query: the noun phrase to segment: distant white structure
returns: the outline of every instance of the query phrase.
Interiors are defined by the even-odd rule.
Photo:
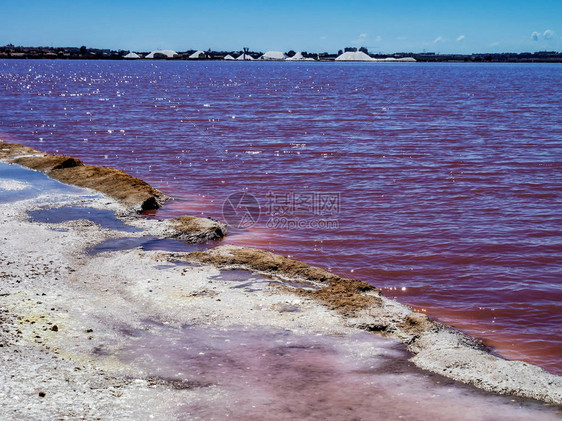
[[[375,60],[368,55],[363,52],[359,51],[355,51],[357,52],[345,52],[337,57],[336,57],[335,61],[373,61]]]
[[[396,57],[386,57],[388,58],[380,59],[373,59],[374,62],[416,62],[416,60],[412,57],[394,58]]]
[[[123,57],[126,59],[137,59],[142,58],[139,55],[133,52],[129,52],[128,54]]]
[[[207,56],[205,52],[201,50],[197,50],[197,51],[190,55],[189,58],[190,59],[203,59],[207,58]]]
[[[171,50],[156,50],[154,51],[153,51],[144,58],[150,59],[159,58],[173,58],[179,55],[175,51]]]
[[[405,57],[401,58],[389,57],[378,59],[372,58],[368,55],[360,51],[355,52],[346,52],[342,54],[335,59],[337,61],[351,61],[374,62],[415,62],[416,60],[412,57]]]
[[[243,53],[235,60],[245,60],[249,61],[254,60],[254,58],[248,54]]]
[[[225,56],[224,59],[225,60],[235,60],[235,58],[233,57],[229,54]]]
[[[258,59],[263,60],[285,60],[287,57],[283,52],[277,51],[268,51]]]
[[[285,60],[290,61],[314,61],[314,59],[312,58],[305,58],[302,54],[301,52],[297,52],[294,56],[286,58]]]

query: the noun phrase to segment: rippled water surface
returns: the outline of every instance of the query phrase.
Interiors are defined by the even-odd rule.
[[[383,287],[387,294],[467,331],[508,357],[532,362],[561,375],[562,274],[562,66],[555,64],[404,64],[36,61],[4,60],[0,62],[0,137],[49,151],[74,155],[90,163],[118,167],[142,178],[176,198],[157,213],[160,218],[194,213],[221,218],[223,203],[230,194],[243,191],[252,194],[262,208],[257,225],[233,232],[226,242],[267,248]]]

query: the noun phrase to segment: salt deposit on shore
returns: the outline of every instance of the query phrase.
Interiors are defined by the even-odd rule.
[[[343,53],[334,59],[336,61],[353,62],[378,62],[382,63],[389,62],[417,62],[413,57],[400,57],[402,58],[389,57],[380,59],[372,58],[367,54],[361,51],[349,51]]]
[[[174,222],[133,218],[124,203],[86,189],[65,186],[36,172],[0,163],[0,188],[5,201],[0,200],[0,356],[0,418],[54,419],[58,418],[183,419],[350,419],[383,419],[403,417],[410,419],[557,419],[556,409],[518,398],[492,395],[416,368],[408,359],[431,371],[493,391],[561,403],[562,379],[529,364],[506,361],[486,353],[478,342],[382,296],[376,288],[361,282],[343,279],[323,270],[260,250],[224,246],[196,252],[149,251],[138,248],[91,254],[88,250],[105,240],[148,236],[182,237],[195,242],[205,238],[222,226],[188,219]],[[53,224],[29,221],[29,211],[66,205],[115,210],[133,230],[106,229],[86,218]]]
[[[154,209],[159,208],[166,199],[165,195],[142,180],[135,178],[120,170],[104,167],[84,165],[80,160],[65,155],[50,155],[19,144],[3,142],[0,145],[0,159],[46,173],[51,177],[65,183],[87,188],[91,188],[106,194],[118,200],[126,206],[138,211]]]

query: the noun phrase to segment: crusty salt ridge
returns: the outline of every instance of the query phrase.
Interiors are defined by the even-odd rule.
[[[96,190],[106,194],[118,200],[126,206],[136,211],[141,211],[159,208],[166,199],[165,195],[145,182],[120,170],[105,167],[84,165],[80,160],[65,155],[50,155],[17,143],[0,142],[0,160],[18,164],[23,166],[43,172],[56,179],[65,183]]]
[[[58,396],[86,392],[86,396],[78,396],[76,407],[97,415],[106,404],[116,414],[135,418],[135,404],[147,399],[154,404],[154,413],[170,415],[170,406],[203,398],[208,403],[232,392],[229,388],[181,379],[150,375],[119,359],[120,349],[137,336],[122,333],[153,331],[156,322],[178,327],[184,325],[234,329],[281,329],[304,335],[340,335],[350,339],[360,331],[376,331],[395,336],[406,342],[424,363],[434,364],[433,370],[447,369],[444,374],[463,377],[471,373],[476,377],[471,381],[487,389],[533,397],[555,403],[560,403],[560,378],[526,364],[505,361],[504,367],[493,357],[483,352],[475,356],[490,361],[490,365],[473,365],[474,351],[478,351],[478,345],[474,340],[439,324],[436,332],[423,326],[434,325],[423,316],[380,295],[375,287],[350,279],[349,287],[338,291],[338,277],[319,268],[259,250],[222,247],[208,253],[174,254],[136,250],[100,254],[93,258],[84,255],[87,248],[106,239],[139,233],[116,233],[84,220],[52,225],[28,222],[26,212],[38,206],[57,206],[64,200],[100,208],[108,207],[123,212],[123,207],[107,198],[93,199],[49,195],[37,199],[0,205],[0,229],[1,271],[2,331],[6,331],[5,348],[21,351],[9,354],[6,359],[12,363],[2,373],[5,377],[0,394],[0,409],[23,410],[13,398],[18,390],[25,390],[22,396],[38,411],[48,407],[49,413],[58,415],[69,410],[71,405],[53,401],[33,403],[40,392]],[[254,282],[250,290],[212,277],[219,273],[212,266],[190,267],[174,266],[161,270],[162,261],[179,258],[203,262],[206,258],[219,259],[218,266],[244,267],[288,279],[307,278],[316,288],[296,289],[267,282]],[[170,225],[159,221],[127,219],[138,226],[143,226],[151,233],[166,232]],[[528,386],[521,387],[520,382],[525,376],[534,376],[535,390],[530,392]],[[43,370],[39,377],[24,368],[30,364]],[[516,415],[502,407],[499,418]],[[462,399],[455,395],[455,401],[447,404],[458,406]],[[463,365],[472,365],[479,370],[465,371]],[[505,371],[481,373],[482,368]],[[72,390],[74,382],[87,385]],[[124,406],[119,396],[126,396],[128,403]],[[70,385],[65,383],[64,376],[73,379]],[[438,335],[445,340],[433,344]],[[49,391],[36,390],[45,384]],[[514,379],[511,383],[498,372]],[[87,390],[99,390],[95,397]],[[417,384],[418,377],[406,381]]]
[[[19,165],[45,173],[51,177],[65,183],[96,190],[116,199],[126,206],[136,211],[159,208],[168,197],[142,180],[135,178],[120,170],[104,167],[84,165],[81,161],[72,157],[63,155],[51,155],[17,143],[9,143],[0,141],[0,160]],[[164,222],[165,227],[161,227],[158,234],[192,243],[219,239],[227,235],[227,225],[213,219],[191,216],[182,216]]]
[[[170,236],[173,238],[177,238],[190,243],[221,239],[227,235],[227,228],[225,224],[213,219],[191,216],[179,216],[168,221],[173,232]]]

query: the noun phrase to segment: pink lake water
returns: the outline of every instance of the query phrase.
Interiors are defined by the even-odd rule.
[[[562,374],[562,262],[562,66],[553,64],[405,64],[49,61],[0,60],[0,138],[78,157],[89,163],[121,168],[175,197],[156,213],[157,218],[196,213],[223,219],[223,202],[233,193],[244,192],[261,207],[250,207],[249,219],[239,219],[241,229],[232,228],[227,243],[265,248],[381,287],[385,294],[462,329],[480,339],[503,356],[535,363],[554,373]]]

